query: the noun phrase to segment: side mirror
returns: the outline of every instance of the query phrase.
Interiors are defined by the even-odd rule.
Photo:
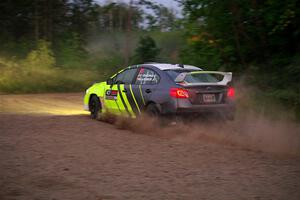
[[[113,80],[111,78],[106,81],[107,85],[112,85],[113,84]]]

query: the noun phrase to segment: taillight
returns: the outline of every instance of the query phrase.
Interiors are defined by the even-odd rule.
[[[189,98],[189,94],[187,90],[180,88],[171,88],[170,91],[170,95],[171,97],[180,98]]]
[[[229,87],[227,91],[227,97],[232,98],[234,98],[235,94],[235,89],[233,87]]]

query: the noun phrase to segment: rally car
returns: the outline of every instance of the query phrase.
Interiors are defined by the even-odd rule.
[[[100,118],[103,114],[107,113],[135,118],[144,113],[154,116],[194,114],[201,114],[218,113],[225,119],[231,120],[234,118],[235,104],[235,91],[232,85],[232,72],[204,71],[200,68],[191,65],[175,64],[153,63],[148,63],[139,65],[131,66],[120,71],[112,76],[105,82],[96,83],[86,90],[84,98],[84,104],[85,110],[90,111],[92,119]]]

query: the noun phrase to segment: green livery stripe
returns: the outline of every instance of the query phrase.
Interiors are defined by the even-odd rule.
[[[136,117],[135,112],[134,112],[132,107],[130,103],[129,104],[128,93],[125,94],[127,95],[123,95],[124,102],[125,104],[123,105],[127,105],[128,111],[130,112],[130,116],[134,117],[135,118]],[[124,85],[120,85],[120,89],[121,91],[125,89]]]
[[[132,85],[131,84],[129,85],[130,91],[134,101],[139,113],[141,113],[140,109],[137,102],[133,92],[132,89]]]
[[[115,102],[117,106],[119,113],[122,114],[122,112],[116,99]]]
[[[139,89],[142,101],[144,105],[146,105],[145,102],[142,92],[141,85],[139,85]]]
[[[125,89],[127,90],[126,94],[129,105],[130,104],[132,111],[135,115],[138,115],[139,114],[138,109],[134,101],[132,94],[131,94],[129,85],[124,85]]]
[[[110,77],[111,78],[113,78],[117,75],[125,70],[126,69],[123,69],[121,70]]]
[[[122,92],[120,88],[120,84],[117,85],[119,94],[121,99],[121,101],[126,111],[126,112],[129,116],[130,117],[131,117],[131,113],[130,113],[128,108],[125,102]]]

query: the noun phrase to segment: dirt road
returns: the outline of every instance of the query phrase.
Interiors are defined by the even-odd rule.
[[[300,199],[300,165],[298,128],[274,124],[267,128],[260,126],[262,122],[249,125],[237,126],[233,124],[192,126],[183,125],[173,128],[161,129],[157,128],[145,129],[147,124],[124,122],[114,125],[103,122],[90,120],[87,114],[82,111],[81,94],[48,94],[46,95],[0,95],[0,199],[35,200],[80,200],[85,199],[92,200],[115,199],[210,199],[214,200],[251,199],[283,199],[296,200]],[[129,130],[120,130],[126,125],[130,126]],[[256,137],[244,137],[250,132]],[[282,137],[282,131],[287,136]]]

